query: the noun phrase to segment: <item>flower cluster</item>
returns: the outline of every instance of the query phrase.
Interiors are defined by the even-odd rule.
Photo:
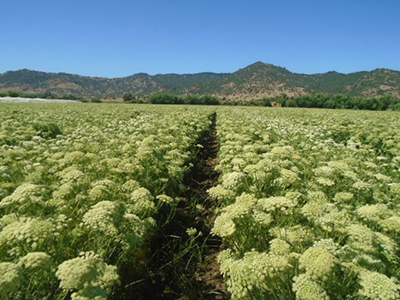
[[[56,274],[57,277],[60,281],[60,287],[65,290],[69,291],[76,290],[81,290],[88,286],[98,286],[103,289],[107,289],[112,287],[119,281],[119,277],[116,271],[116,266],[108,265],[97,255],[92,252],[81,253],[79,257],[65,261],[59,265]]]
[[[26,255],[20,259],[18,264],[23,267],[29,269],[47,269],[52,266],[52,261],[51,257],[47,253],[41,252],[31,252]]]
[[[366,299],[389,300],[400,299],[400,285],[395,278],[390,278],[383,274],[377,272],[373,272],[366,270],[359,273],[361,289],[359,291],[359,295],[365,297]]]
[[[1,262],[0,265],[0,294],[2,297],[6,297],[11,293],[17,291],[22,282],[22,276],[21,267],[16,264],[8,262]]]

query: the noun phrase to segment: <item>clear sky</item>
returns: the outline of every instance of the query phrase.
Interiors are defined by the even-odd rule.
[[[0,0],[0,73],[24,68],[50,72],[64,72],[91,76],[120,77],[144,71],[150,74],[165,73],[232,72],[258,61],[274,64],[298,73],[318,73],[334,70],[345,73],[380,68],[400,69],[400,0],[220,0],[37,0]]]

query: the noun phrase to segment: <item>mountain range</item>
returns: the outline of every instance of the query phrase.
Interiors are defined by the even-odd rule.
[[[38,94],[48,92],[58,96],[70,94],[83,97],[99,97],[103,98],[120,97],[128,91],[137,96],[144,97],[154,94],[166,92],[180,95],[191,94],[201,95],[208,94],[232,100],[243,100],[260,99],[266,97],[274,97],[284,93],[290,96],[304,95],[317,93],[336,94],[345,94],[364,97],[392,95],[400,98],[400,72],[388,69],[376,69],[372,71],[366,71],[344,74],[333,71],[321,74],[298,74],[281,67],[261,62],[257,62],[233,73],[212,73],[208,72],[195,74],[163,74],[151,75],[144,73],[140,73],[125,77],[117,78],[90,77],[63,73],[53,73],[34,71],[26,69],[15,71],[10,71],[0,74],[0,92],[13,91]]]

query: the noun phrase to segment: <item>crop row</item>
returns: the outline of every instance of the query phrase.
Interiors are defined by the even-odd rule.
[[[400,299],[399,235],[400,231],[400,119],[398,114],[365,112],[287,109],[283,110],[239,109],[219,108],[217,121],[218,139],[220,144],[218,169],[221,173],[220,183],[209,190],[209,195],[221,205],[212,232],[222,238],[225,249],[219,255],[220,268],[233,299],[296,299],[300,300],[341,299]]]
[[[145,259],[145,248],[153,233],[172,215],[179,200],[183,177],[190,167],[190,161],[197,149],[197,140],[209,129],[211,122],[207,110],[166,108],[151,109],[147,107],[62,105],[32,105],[4,104],[0,112],[0,248],[0,298],[21,299],[62,299],[69,297],[76,300],[95,299],[99,300],[108,298],[121,280],[121,267],[139,270],[141,261]]]

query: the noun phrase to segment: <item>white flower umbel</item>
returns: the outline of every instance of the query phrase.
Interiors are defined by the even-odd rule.
[[[359,279],[360,277],[360,284],[362,288],[359,291],[359,295],[367,299],[376,300],[395,300],[400,299],[400,286],[398,282],[395,278],[390,278],[383,274],[377,272],[373,272],[365,270],[365,271],[360,272]]]
[[[4,299],[7,299],[7,296],[14,292],[18,291],[19,288],[22,282],[22,268],[16,264],[8,262],[1,262],[0,265],[0,296],[4,297]]]
[[[104,289],[110,288],[119,282],[119,277],[116,271],[116,267],[114,266],[108,265],[98,256],[91,252],[85,252],[79,257],[65,261],[59,265],[56,274],[57,278],[60,280],[60,287],[65,290],[69,291],[80,290],[88,286],[98,286]]]

